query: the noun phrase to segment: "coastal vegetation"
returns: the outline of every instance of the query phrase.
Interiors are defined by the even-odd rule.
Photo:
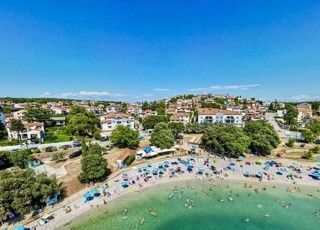
[[[60,191],[60,188],[55,177],[49,177],[44,174],[36,175],[35,171],[31,169],[22,169],[15,167],[9,170],[4,170],[0,171],[0,219],[5,220],[8,213],[18,213],[22,216],[40,208],[44,206],[46,199],[52,197],[56,192]]]
[[[246,122],[244,129],[243,129],[245,134],[250,138],[250,142],[249,149],[250,149],[252,153],[259,155],[270,155],[272,150],[277,147],[280,143],[281,142],[278,135],[272,126],[265,121],[259,120],[261,121],[250,122]]]
[[[138,135],[139,137],[139,135],[137,131],[133,130],[129,127],[128,127],[120,125],[113,130],[111,134],[110,139],[114,146],[116,146],[122,148],[130,148],[134,149],[138,147],[139,143]]]
[[[82,171],[78,178],[81,183],[84,183],[95,182],[106,177],[108,173],[107,165],[107,161],[106,159],[102,157],[103,149],[97,144],[92,145],[88,146],[87,152],[83,154],[81,161],[81,167]]]
[[[153,133],[151,137],[151,144],[163,149],[171,148],[174,144],[175,139],[174,136],[173,132],[170,129],[168,125],[164,122],[161,122],[155,125]]]
[[[67,127],[69,131],[72,135],[76,135],[84,137],[86,136],[89,137],[93,137],[93,136],[96,131],[100,130],[100,121],[98,117],[92,112],[90,111],[86,111],[85,107],[77,106],[72,106],[68,120],[68,124]]]
[[[168,119],[167,116],[161,115],[149,115],[151,116],[147,116],[143,119],[142,124],[145,130],[146,129],[153,129],[157,123],[164,122],[168,123]]]
[[[244,153],[248,152],[248,148],[250,144],[250,138],[246,135],[242,129],[234,126],[228,125],[225,126],[221,125],[214,125],[214,126],[207,128],[204,133],[202,137],[201,144],[205,149],[213,151],[221,154],[225,154],[231,157],[236,157],[240,156]]]

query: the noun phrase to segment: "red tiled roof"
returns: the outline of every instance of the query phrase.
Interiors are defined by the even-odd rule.
[[[203,109],[199,109],[198,112],[199,115],[214,115],[218,113],[222,113],[226,115],[240,115],[240,113],[233,111],[226,110],[220,109],[204,108]]]

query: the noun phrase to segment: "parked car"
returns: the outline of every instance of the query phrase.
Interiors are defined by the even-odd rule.
[[[79,141],[74,141],[72,144],[73,147],[81,147],[81,142]]]
[[[67,144],[65,145],[63,145],[58,148],[60,149],[64,149],[65,150],[73,147],[71,146],[73,145]]]
[[[300,147],[303,148],[305,147],[305,144],[301,144]]]
[[[80,149],[76,151],[69,155],[69,158],[72,159],[81,155],[82,154],[82,150]]]

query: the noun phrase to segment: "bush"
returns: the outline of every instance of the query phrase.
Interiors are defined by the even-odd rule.
[[[49,146],[45,148],[45,152],[50,152],[57,151],[57,148],[53,146]]]
[[[127,166],[131,165],[131,163],[135,160],[135,156],[133,155],[131,155],[127,158],[126,163]]]
[[[294,139],[296,138],[289,138],[288,143],[287,141],[286,146],[291,147],[293,147],[296,140]]]
[[[61,153],[57,153],[53,155],[52,160],[56,162],[59,162],[64,160],[64,154],[60,152]]]
[[[13,140],[11,141],[7,140],[4,140],[0,141],[0,146],[10,146],[19,145],[19,144],[18,140]]]
[[[32,152],[35,153],[40,153],[41,152],[40,149],[36,148],[37,149],[33,149]]]
[[[309,160],[313,158],[313,153],[310,149],[309,151],[305,153],[302,157],[304,159],[309,159]]]

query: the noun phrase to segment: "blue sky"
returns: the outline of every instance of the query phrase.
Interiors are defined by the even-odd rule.
[[[225,93],[268,100],[320,100],[320,2],[308,0],[252,0],[208,1],[197,0],[165,1],[161,0],[129,1],[31,1],[0,1],[0,96],[23,97],[51,96],[55,97],[133,101],[153,100],[183,93]]]

